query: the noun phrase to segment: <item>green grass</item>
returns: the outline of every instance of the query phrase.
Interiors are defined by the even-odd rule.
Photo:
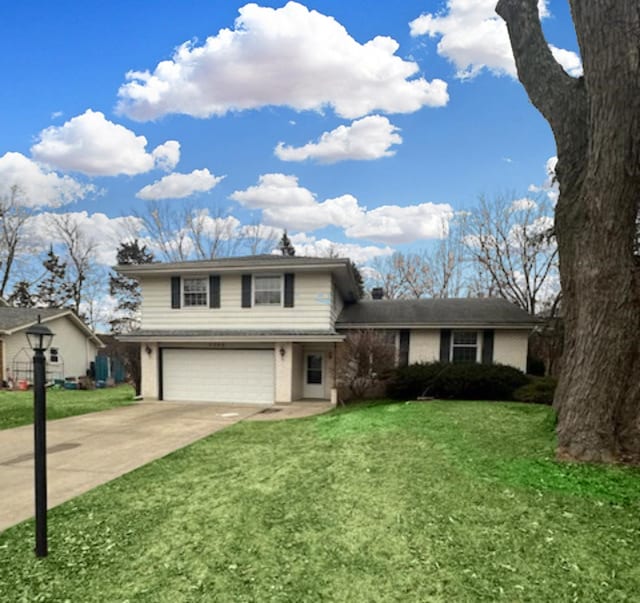
[[[91,390],[47,390],[47,416],[49,420],[88,413],[125,405],[133,403],[133,390],[130,386],[124,385],[119,387]],[[33,423],[33,391],[0,391],[0,430]]]
[[[637,601],[640,584],[640,472],[630,468],[563,465],[553,462],[553,416],[549,407],[505,403],[437,402],[433,403],[364,405],[298,421],[240,423],[54,509],[50,514],[50,556],[44,560],[33,559],[33,522],[26,522],[0,534],[0,601],[163,602],[336,602]]]

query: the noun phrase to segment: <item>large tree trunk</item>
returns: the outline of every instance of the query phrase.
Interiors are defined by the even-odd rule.
[[[535,0],[500,0],[496,11],[506,20],[520,79],[533,103],[550,123],[558,148],[557,176],[560,188],[555,224],[558,241],[565,327],[564,357],[554,405],[558,413],[558,455],[559,459],[604,462],[640,462],[640,266],[634,252],[637,216],[640,203],[640,5],[637,0],[571,0],[571,7],[584,65],[584,78],[570,79],[552,57],[542,34]]]

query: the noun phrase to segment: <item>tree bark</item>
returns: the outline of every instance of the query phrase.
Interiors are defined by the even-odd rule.
[[[533,104],[541,111],[553,130],[558,150],[557,178],[561,189],[554,219],[558,243],[565,327],[564,357],[554,405],[558,413],[558,454],[559,459],[599,462],[640,462],[640,268],[634,249],[637,216],[640,205],[640,4],[635,0],[570,0],[572,13],[584,66],[584,78],[570,78],[553,58],[543,37],[535,0],[500,0],[496,12],[506,20],[520,78]]]

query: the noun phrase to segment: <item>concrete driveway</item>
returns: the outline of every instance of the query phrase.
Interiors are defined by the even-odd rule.
[[[48,506],[51,508],[80,494],[261,411],[264,406],[190,403],[144,402],[129,406],[52,421],[47,423],[47,442]],[[34,515],[34,499],[33,426],[25,426],[0,431],[0,531]]]

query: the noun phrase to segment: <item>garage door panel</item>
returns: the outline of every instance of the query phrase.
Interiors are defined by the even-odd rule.
[[[274,363],[272,350],[205,350],[183,349],[164,349],[162,356],[163,399],[177,401],[184,400],[222,402],[249,402],[274,403]]]

